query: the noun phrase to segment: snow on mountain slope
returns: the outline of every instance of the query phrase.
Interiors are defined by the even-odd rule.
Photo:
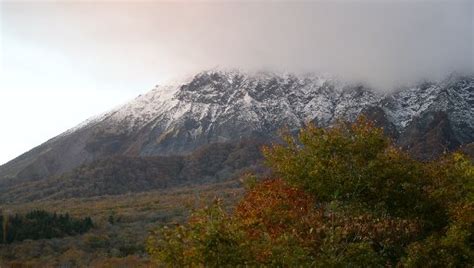
[[[279,128],[283,125],[288,125],[292,127],[300,127],[303,123],[315,120],[326,125],[340,117],[354,118],[365,106],[375,105],[382,97],[361,86],[353,87],[337,87],[338,83],[322,77],[299,78],[293,75],[280,76],[268,73],[262,74],[244,74],[236,71],[224,72],[215,71],[199,73],[190,83],[172,86],[159,86],[148,93],[115,110],[108,113],[100,119],[93,122],[101,121],[105,123],[110,130],[119,133],[129,133],[141,128],[153,121],[155,127],[163,128],[165,133],[170,131],[182,122],[192,120],[198,123],[192,130],[209,131],[218,125],[230,121],[240,121],[253,126],[259,130],[268,130],[268,128]]]
[[[285,126],[295,129],[310,121],[326,127],[339,119],[353,120],[362,112],[371,107],[381,108],[389,122],[401,133],[416,120],[429,112],[440,111],[446,113],[459,144],[468,143],[474,141],[474,77],[453,76],[439,83],[429,82],[401,89],[389,94],[383,94],[362,85],[345,83],[328,76],[261,73],[246,73],[238,71],[224,71],[214,70],[200,73],[189,79],[173,85],[160,86],[120,107],[90,120],[23,155],[0,168],[0,177],[31,176],[42,177],[67,171],[78,165],[113,155],[150,156],[188,153],[205,144],[237,140],[250,137],[272,138],[277,130]]]
[[[379,106],[383,107],[390,119],[390,121],[398,127],[399,131],[403,131],[414,119],[421,117],[424,113],[440,111],[446,112],[448,117],[452,124],[461,143],[466,143],[471,142],[474,138],[474,77],[465,77],[452,75],[445,80],[439,83],[428,82],[422,83],[413,87],[402,89],[390,95],[383,99]]]
[[[416,87],[409,88],[399,91],[385,99],[386,102],[384,106],[386,108],[387,114],[391,117],[391,121],[395,123],[400,128],[404,128],[414,117],[418,116],[430,106],[436,99],[441,88],[435,84],[424,84]]]

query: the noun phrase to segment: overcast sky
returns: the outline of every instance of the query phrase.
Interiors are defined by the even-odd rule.
[[[473,43],[474,28],[473,1],[353,1],[310,2],[229,2],[223,3],[182,2],[174,3],[91,1],[58,1],[52,2],[0,1],[0,163],[5,162],[94,115],[105,111],[151,89],[154,85],[218,66],[296,72],[327,72],[347,79],[364,81],[376,88],[386,90],[421,79],[438,79],[453,71],[473,71],[474,54]]]

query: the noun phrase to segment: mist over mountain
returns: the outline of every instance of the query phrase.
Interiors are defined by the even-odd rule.
[[[5,53],[4,64],[9,73],[6,85],[16,88],[47,82],[63,88],[69,80],[82,86],[88,86],[87,81],[93,81],[101,88],[133,88],[145,81],[149,83],[183,74],[191,74],[217,66],[242,68],[254,71],[258,69],[297,72],[328,72],[348,80],[366,81],[376,88],[391,89],[398,86],[411,84],[421,79],[432,80],[440,79],[452,71],[473,71],[473,46],[472,1],[454,0],[449,1],[331,1],[279,2],[275,1],[202,3],[167,2],[75,3],[52,3],[2,2],[2,32],[5,36],[4,46],[10,53]],[[32,60],[37,64],[32,70],[43,70],[52,81],[33,76],[27,81],[9,79],[21,77],[13,71]],[[68,78],[63,81],[55,73]]]
[[[141,93],[155,84],[167,84],[169,80],[182,76],[189,77],[201,71],[216,67],[223,68],[237,67],[252,72],[259,70],[301,73],[328,73],[342,80],[367,85],[375,90],[385,92],[401,87],[408,87],[421,81],[439,81],[454,71],[470,74],[474,72],[472,1],[453,0],[449,1],[310,1],[291,3],[274,1],[212,2],[191,1],[191,3],[154,1],[96,2],[80,2],[62,1],[34,3],[30,1],[1,1],[0,6],[0,33],[2,41],[0,57],[0,111],[2,122],[14,130],[2,132],[0,162],[4,163],[15,156],[92,115],[108,109]],[[27,135],[32,125],[36,125],[35,135]],[[15,117],[8,116],[14,110]]]

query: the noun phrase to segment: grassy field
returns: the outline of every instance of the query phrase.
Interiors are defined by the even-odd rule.
[[[47,267],[56,266],[67,267],[84,266],[107,267],[124,267],[151,266],[145,252],[145,240],[150,230],[161,225],[180,223],[195,209],[204,206],[216,198],[222,198],[230,210],[238,199],[242,196],[244,191],[239,181],[233,180],[228,182],[139,193],[122,195],[72,199],[0,205],[0,209],[5,214],[25,213],[34,209],[42,209],[50,212],[67,213],[76,217],[92,217],[95,227],[85,234],[76,236],[32,241],[28,240],[7,245],[0,245],[0,267]]]

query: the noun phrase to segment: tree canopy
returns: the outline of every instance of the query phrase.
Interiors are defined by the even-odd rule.
[[[391,266],[418,266],[453,267],[474,265],[473,243],[474,217],[474,167],[471,161],[459,153],[448,154],[431,162],[417,161],[393,145],[390,139],[385,137],[382,130],[363,118],[359,118],[355,123],[342,122],[330,128],[321,128],[311,125],[304,128],[295,136],[288,134],[282,136],[284,143],[278,143],[263,149],[267,165],[273,170],[273,177],[261,181],[249,188],[246,194],[232,212],[227,212],[218,201],[206,208],[195,212],[185,225],[158,228],[148,239],[148,252],[157,262],[178,265],[205,266],[216,267],[226,265],[312,266],[321,267],[345,266],[368,267]]]

